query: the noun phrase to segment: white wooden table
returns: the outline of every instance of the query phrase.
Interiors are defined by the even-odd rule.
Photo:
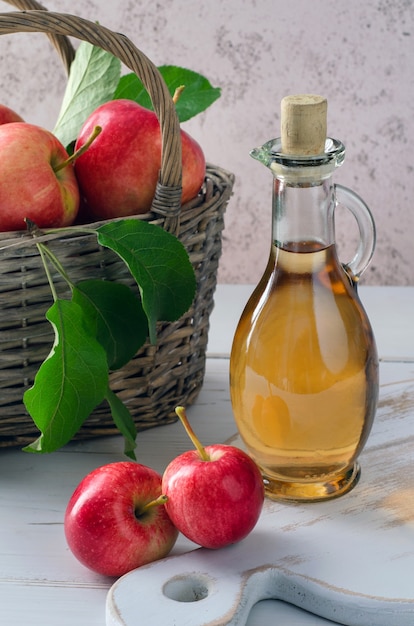
[[[67,501],[76,485],[86,473],[103,464],[123,459],[121,437],[112,437],[93,441],[70,444],[63,450],[48,456],[29,455],[18,450],[0,450],[0,626],[105,626],[105,604],[108,591],[113,581],[94,574],[78,563],[70,553],[65,543],[62,520]],[[360,287],[360,294],[373,326],[380,354],[381,396],[385,402],[390,387],[400,384],[402,402],[394,419],[402,418],[404,411],[414,412],[413,392],[414,378],[414,287]],[[206,377],[204,385],[195,405],[189,409],[189,416],[199,436],[205,444],[226,440],[236,433],[230,406],[228,383],[228,358],[235,327],[243,307],[251,291],[251,286],[219,285],[216,295],[216,306],[212,316]],[[161,473],[171,458],[190,447],[182,426],[178,423],[141,433],[138,438],[138,457],[140,462],[150,465]],[[297,626],[327,626],[334,623],[280,601],[267,600],[259,603],[252,609],[247,624],[253,626],[275,624]],[[414,480],[406,477],[405,488],[408,494],[405,511],[411,530],[414,524]],[[174,550],[175,554],[183,553],[193,546],[181,537]],[[414,550],[412,542],[406,550]],[[412,533],[406,536],[412,541]]]

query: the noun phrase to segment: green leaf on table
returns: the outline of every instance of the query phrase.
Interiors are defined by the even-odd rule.
[[[184,122],[202,112],[215,102],[221,96],[221,88],[213,87],[209,81],[201,75],[191,70],[177,66],[165,65],[158,68],[172,96],[173,96],[177,88],[183,86],[185,87],[176,105],[176,109],[179,121]],[[153,110],[151,99],[139,78],[132,72],[121,77],[112,99],[120,99],[124,98],[136,101],[137,103],[146,108]]]
[[[41,433],[38,439],[24,449],[30,452],[45,453],[55,451],[70,441],[94,408],[103,401],[108,384],[108,367],[104,349],[95,339],[90,325],[81,308],[75,303],[69,300],[57,300],[45,314],[53,327],[55,335],[54,344],[50,353],[37,372],[33,386],[24,393],[24,405]]]
[[[125,405],[112,390],[108,387],[105,397],[110,407],[113,421],[121,434],[123,435],[125,444],[124,447],[124,454],[133,460],[136,460],[135,451],[136,444],[135,441],[137,433],[135,424],[129,411]]]
[[[148,322],[138,295],[135,295],[129,287],[123,284],[100,280],[90,280],[77,283],[73,291],[73,301],[81,306],[88,318],[94,322],[96,338],[106,351],[109,369],[116,370],[126,365],[148,338]]]
[[[142,305],[148,320],[150,340],[155,344],[156,336],[156,321],[174,321],[178,319],[188,310],[191,305],[195,294],[196,284],[195,274],[187,252],[182,243],[173,235],[164,230],[160,226],[141,220],[127,219],[105,224],[97,229],[98,242],[111,249],[123,259],[140,288]]]
[[[89,115],[100,105],[112,99],[121,75],[121,63],[119,59],[110,53],[87,42],[82,41],[77,49],[74,60],[71,65],[70,72],[57,121],[53,132],[64,146],[69,146],[77,137],[81,127]]]

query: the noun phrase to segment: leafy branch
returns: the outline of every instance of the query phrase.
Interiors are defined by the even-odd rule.
[[[38,439],[24,449],[30,452],[52,452],[70,441],[93,410],[104,401],[108,403],[114,423],[124,437],[126,455],[134,459],[136,428],[128,408],[109,387],[109,373],[126,365],[150,336],[151,341],[156,342],[156,322],[176,320],[188,310],[194,297],[196,285],[194,271],[185,248],[177,238],[156,225],[136,219],[125,219],[88,230],[96,234],[98,243],[110,249],[124,261],[137,285],[137,294],[127,285],[110,281],[88,280],[74,284],[59,261],[45,243],[36,243],[49,281],[54,302],[45,314],[54,331],[54,343],[48,356],[38,370],[33,386],[25,392],[23,402],[41,434]],[[57,296],[50,266],[62,276],[70,288],[71,299],[62,299]]]

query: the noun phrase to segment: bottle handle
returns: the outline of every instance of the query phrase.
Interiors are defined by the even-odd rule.
[[[359,229],[360,237],[358,248],[354,256],[349,262],[342,265],[354,285],[357,283],[360,277],[371,261],[374,251],[376,243],[376,229],[374,220],[370,210],[362,198],[353,191],[348,188],[341,185],[335,184],[336,205],[340,204],[351,211],[356,220]]]

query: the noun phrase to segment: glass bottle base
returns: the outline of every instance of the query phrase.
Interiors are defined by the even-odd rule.
[[[264,471],[263,476],[266,496],[272,500],[298,502],[313,502],[331,499],[338,497],[350,491],[358,483],[361,473],[359,464],[356,463],[345,473],[325,481],[315,482],[293,482],[277,479],[273,476],[268,476]]]

